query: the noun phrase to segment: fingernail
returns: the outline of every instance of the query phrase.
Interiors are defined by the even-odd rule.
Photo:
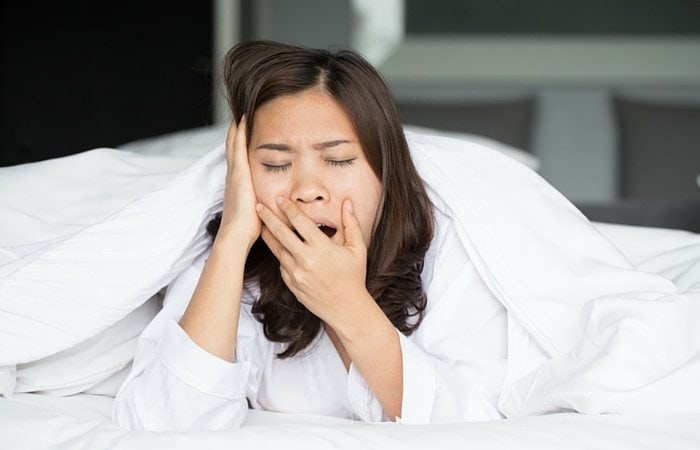
[[[281,205],[284,200],[284,198],[280,196],[275,199],[277,205]]]
[[[263,205],[261,203],[257,203],[255,207],[255,208],[257,212],[261,212],[263,208]]]
[[[353,208],[351,200],[348,200],[346,204],[346,209],[347,207],[348,212],[353,213]]]

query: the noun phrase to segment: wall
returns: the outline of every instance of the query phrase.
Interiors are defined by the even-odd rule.
[[[12,1],[2,3],[0,37],[2,52],[2,96],[0,100],[0,165],[12,165],[62,156],[102,146],[112,147],[131,140],[211,123],[211,4],[207,2],[170,1],[166,3],[128,1],[113,3]]]
[[[537,100],[537,113],[531,148],[542,164],[540,173],[571,200],[587,202],[609,201],[617,196],[617,139],[610,95],[619,94],[666,103],[684,103],[700,105],[700,38],[662,39],[592,39],[456,38],[443,37],[431,39],[407,39],[380,68],[389,81],[398,99],[422,98],[449,99],[453,102],[492,101],[531,95]]]
[[[536,114],[530,149],[541,161],[541,174],[570,199],[577,202],[605,202],[616,198],[618,180],[616,127],[611,104],[611,94],[620,93],[661,102],[683,102],[700,104],[700,38],[693,34],[662,36],[637,35],[583,39],[579,36],[527,37],[506,35],[473,37],[443,36],[432,38],[405,36],[377,66],[387,79],[397,100],[433,99],[437,101],[468,102],[496,101],[530,95],[536,98]],[[351,31],[359,29],[357,12],[361,5],[365,17],[374,8],[403,12],[401,2],[391,0],[391,7],[365,1],[335,0],[328,2],[317,0],[297,0],[293,6],[283,0],[262,0],[255,3],[255,31],[250,37],[269,38],[315,46],[335,45],[361,41]],[[661,15],[641,14],[630,27],[641,25],[655,27]],[[676,15],[665,18],[667,31],[674,32]],[[696,30],[697,24],[685,16],[684,30]],[[629,17],[623,7],[618,13]],[[653,22],[644,24],[650,16]],[[608,25],[615,30],[617,23]]]

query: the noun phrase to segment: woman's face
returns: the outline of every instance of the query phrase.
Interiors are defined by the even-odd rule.
[[[381,183],[370,167],[349,118],[335,100],[321,89],[310,89],[300,93],[279,97],[262,105],[256,112],[249,147],[249,158],[254,189],[258,201],[264,204],[289,225],[287,218],[278,208],[275,199],[280,196],[290,199],[326,233],[335,243],[343,244],[345,239],[341,217],[341,207],[345,199],[351,199],[355,215],[359,220],[365,244],[369,245],[381,195]]]

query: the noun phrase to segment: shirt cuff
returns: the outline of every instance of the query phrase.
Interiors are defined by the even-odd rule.
[[[373,393],[353,362],[351,362],[348,374],[348,395],[350,403],[353,409],[362,421],[370,423],[389,421],[389,419],[384,413],[382,405]]]
[[[408,424],[429,424],[436,392],[436,369],[432,357],[401,333],[397,331],[400,340],[403,362],[403,387],[402,410],[401,418],[397,422]]]
[[[246,397],[246,388],[251,368],[251,363],[247,361],[231,363],[217,357],[198,346],[173,318],[167,320],[155,351],[156,356],[171,373],[190,385],[201,391],[210,395],[231,399],[241,399]]]
[[[435,367],[430,356],[396,329],[399,338],[402,356],[403,380],[402,415],[394,419],[397,423],[416,424],[428,424],[430,420],[435,395],[436,373]],[[348,378],[348,394],[351,405],[358,416],[365,422],[383,422],[392,420],[385,413],[381,404],[353,363],[351,363]]]

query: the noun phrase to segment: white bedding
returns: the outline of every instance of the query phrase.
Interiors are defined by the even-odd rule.
[[[113,399],[104,396],[80,395],[69,397],[55,397],[31,394],[19,394],[12,400],[0,399],[0,434],[3,448],[14,449],[58,448],[175,450],[206,449],[244,449],[326,450],[330,448],[400,450],[424,449],[517,450],[578,450],[603,449],[626,450],[697,450],[700,439],[700,415],[599,415],[561,414],[521,418],[504,421],[413,426],[391,423],[372,425],[350,420],[320,416],[250,411],[242,427],[236,430],[188,432],[142,432],[119,429],[107,421]]]
[[[189,448],[254,447],[317,448],[340,447],[424,448],[428,447],[489,449],[520,448],[700,449],[700,414],[672,414],[659,398],[665,398],[663,388],[634,399],[633,406],[660,405],[649,414],[553,414],[518,418],[523,413],[544,413],[570,403],[577,388],[596,381],[591,378],[563,393],[537,392],[537,379],[514,385],[515,396],[503,396],[514,418],[501,422],[414,426],[391,424],[371,425],[326,417],[291,415],[252,411],[242,429],[223,432],[155,433],[130,432],[113,427],[107,422],[113,394],[121,379],[138,332],[155,310],[156,290],[197,254],[198,225],[220,204],[199,204],[196,191],[169,192],[164,188],[207,151],[216,136],[189,134],[182,141],[175,135],[123,147],[132,151],[95,150],[71,157],[0,169],[0,320],[6,325],[11,318],[1,306],[14,299],[2,295],[12,291],[13,274],[31,258],[43,259],[75,236],[86,242],[84,230],[91,224],[109,220],[118,211],[124,227],[128,225],[129,211],[137,211],[147,192],[156,207],[158,195],[181,200],[177,210],[162,211],[158,218],[190,218],[177,229],[169,223],[163,242],[145,241],[124,243],[124,251],[109,256],[122,266],[128,262],[130,246],[149,245],[168,257],[159,271],[143,275],[144,261],[133,262],[135,272],[150,282],[132,288],[109,278],[88,280],[94,286],[112,283],[129,302],[110,303],[108,288],[93,309],[80,309],[94,315],[95,322],[78,321],[76,328],[56,329],[50,340],[40,337],[34,341],[17,329],[14,336],[0,324],[0,392],[12,389],[9,375],[17,374],[17,394],[11,399],[0,397],[0,433],[7,448],[81,447],[90,448]],[[592,228],[602,235],[602,240],[587,230],[588,242],[600,246],[600,263],[619,262],[625,275],[640,277],[658,298],[659,292],[692,294],[697,305],[700,276],[700,235],[683,231],[595,223]],[[531,205],[526,196],[539,189],[555,209],[519,213],[524,221],[543,213],[585,232],[590,225],[569,205],[537,180],[530,179],[529,192],[512,191],[511,211],[493,212],[504,220]],[[560,348],[575,337],[572,330],[559,330],[560,322],[542,323],[539,329],[547,336],[564,336],[546,350],[555,361]],[[214,197],[221,194],[224,169],[219,162],[209,176],[188,180]],[[678,386],[686,389],[686,412],[700,395],[697,381],[681,378]],[[495,273],[502,262],[489,260],[495,254],[488,246],[476,247],[473,256],[485,259],[485,266]],[[619,392],[611,392],[610,397],[592,396],[598,401],[588,404],[592,411],[609,408],[604,398],[619,398]],[[65,282],[67,276],[76,276],[75,294],[81,301],[83,274],[64,274],[54,282]],[[503,242],[517,247],[521,240],[514,230],[504,227]],[[689,352],[696,337],[689,335],[678,341],[681,352]],[[553,273],[569,273],[564,270],[596,272],[588,266],[552,268]],[[503,200],[487,192],[478,199],[491,198],[481,206],[487,208]],[[572,286],[576,279],[556,280],[549,288]],[[532,265],[544,267],[551,255],[533,257]],[[51,289],[42,290],[44,307],[50,308]],[[99,264],[100,258],[82,261],[89,277],[91,265]],[[585,245],[573,242],[567,251],[586,252]],[[67,318],[45,316],[45,323],[54,325]],[[83,172],[75,173],[75,166],[102,175],[98,179]],[[589,286],[581,284],[581,290],[570,297],[573,304]],[[190,236],[173,248],[172,236]],[[508,289],[507,280],[500,279],[495,289]],[[513,326],[527,347],[526,332]],[[95,234],[93,239],[111,240],[116,236]],[[696,309],[688,309],[688,319],[697,319]],[[535,402],[522,396],[522,392],[535,393]],[[516,183],[519,171],[510,169],[515,179],[504,181]],[[616,277],[606,282],[612,287],[620,280]],[[51,386],[50,382],[60,379],[63,385]],[[53,395],[27,394],[36,390]],[[539,239],[546,240],[546,224]],[[485,232],[472,228],[470,236]],[[540,376],[552,368],[544,364]],[[626,274],[626,264],[637,269]],[[699,373],[695,371],[678,371],[682,375]],[[551,294],[545,290],[538,293],[544,298]],[[110,358],[95,358],[101,351]],[[87,370],[90,376],[75,380]],[[132,316],[126,314],[143,304]],[[567,255],[556,255],[564,263]],[[546,338],[538,345],[547,347]],[[50,360],[57,350],[60,357]],[[649,317],[642,315],[640,325]],[[119,318],[126,320],[111,326]]]

